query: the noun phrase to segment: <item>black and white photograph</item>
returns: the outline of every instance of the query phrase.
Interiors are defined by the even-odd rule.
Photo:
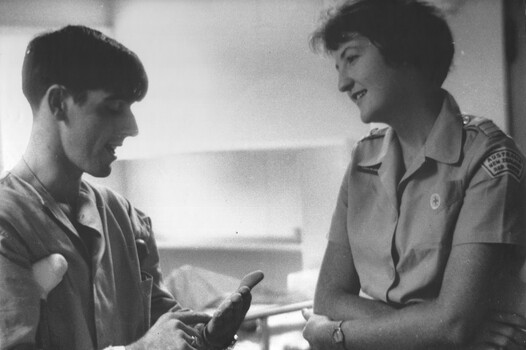
[[[0,0],[0,350],[393,350],[397,349],[526,350],[526,0]]]

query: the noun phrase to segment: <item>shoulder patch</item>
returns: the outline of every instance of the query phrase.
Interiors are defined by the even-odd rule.
[[[483,132],[487,136],[491,136],[495,135],[500,134],[504,135],[504,132],[491,120],[486,118],[469,115],[462,115],[463,121],[466,128],[474,128],[478,129]]]
[[[523,174],[524,164],[522,157],[517,151],[506,147],[502,147],[492,151],[485,160],[482,165],[488,174],[493,178],[505,175],[507,174],[511,176],[519,182]]]

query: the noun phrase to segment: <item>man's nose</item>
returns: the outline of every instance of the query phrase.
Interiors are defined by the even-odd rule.
[[[128,137],[132,137],[137,136],[139,132],[135,117],[133,113],[134,112],[129,111],[129,114],[124,119],[121,132],[124,136]]]

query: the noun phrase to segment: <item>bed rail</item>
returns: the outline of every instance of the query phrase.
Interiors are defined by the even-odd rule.
[[[274,306],[261,310],[256,310],[252,312],[249,310],[245,318],[245,321],[249,321],[258,319],[267,318],[270,316],[282,314],[292,312],[299,311],[305,308],[312,308],[313,302],[312,300],[307,301],[295,303],[284,305]]]
[[[268,317],[282,314],[299,311],[305,308],[312,308],[313,304],[312,300],[301,302],[284,305],[273,306],[263,309],[251,311],[248,312],[245,318],[245,322],[257,320],[259,324],[261,331],[261,350],[269,350],[270,338],[270,329],[268,325]]]

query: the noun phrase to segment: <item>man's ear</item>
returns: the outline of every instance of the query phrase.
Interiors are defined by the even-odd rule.
[[[60,85],[53,85],[48,88],[47,99],[48,106],[50,111],[53,115],[59,119],[64,119],[67,108],[66,100],[68,93],[65,87]]]

